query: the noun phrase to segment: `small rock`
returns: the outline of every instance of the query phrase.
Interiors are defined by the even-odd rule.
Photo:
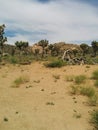
[[[54,95],[52,94],[56,94],[56,92],[52,92],[51,94]]]
[[[73,99],[76,99],[76,97],[73,97]]]
[[[77,103],[77,101],[74,101],[74,103]]]
[[[41,91],[44,91],[44,89],[41,89]]]
[[[76,112],[78,111],[74,110],[72,111]]]
[[[4,121],[7,122],[8,120],[8,118],[4,118]]]
[[[17,115],[19,112],[16,112]]]

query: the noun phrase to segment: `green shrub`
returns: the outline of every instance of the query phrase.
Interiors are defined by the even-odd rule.
[[[97,80],[98,80],[98,70],[97,70],[95,71],[94,71],[92,75],[92,79]]]
[[[98,102],[98,96],[96,94],[92,96],[89,98],[89,105],[92,106],[96,106]]]
[[[87,64],[86,68],[90,68],[89,64],[88,66]]]
[[[66,65],[66,63],[60,60],[55,60],[57,61],[52,61],[45,64],[43,64],[47,67],[55,68],[56,67],[60,68],[61,67]]]
[[[80,76],[76,76],[75,79],[75,83],[78,84],[84,83],[85,79],[86,81],[86,76],[84,75],[78,75]]]
[[[12,57],[9,59],[11,64],[17,64],[18,62],[18,60],[14,57]]]
[[[93,60],[95,64],[98,63],[98,56],[97,56],[93,58]]]
[[[91,121],[95,126],[96,130],[98,129],[98,110],[94,111],[91,113]]]
[[[90,97],[94,96],[95,94],[95,90],[93,88],[89,87],[81,87],[80,92],[80,94]]]
[[[86,64],[90,65],[94,65],[94,63],[93,59],[89,58],[86,58]]]

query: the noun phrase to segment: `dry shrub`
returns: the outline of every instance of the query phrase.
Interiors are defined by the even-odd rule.
[[[23,75],[14,80],[14,84],[11,86],[17,88],[21,86],[19,85],[29,82],[29,77],[27,75]]]

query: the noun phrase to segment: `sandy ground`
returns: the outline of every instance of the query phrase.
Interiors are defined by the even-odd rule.
[[[77,75],[84,74],[88,76],[89,77],[91,76],[92,72],[98,68],[98,66],[90,66],[90,68],[86,68],[86,66],[66,66],[62,68],[58,68],[54,69],[45,68],[42,63],[33,63],[30,65],[23,66],[15,65],[10,65],[0,66],[0,130],[91,130],[93,129],[89,122],[90,116],[89,112],[96,108],[84,104],[84,102],[88,99],[84,96],[76,95],[71,95],[70,92],[70,85],[73,83],[66,81],[65,77],[69,75]],[[18,88],[14,88],[12,87],[13,83],[13,81],[23,75],[28,76],[31,80],[27,83],[23,84]],[[56,79],[55,80],[54,75],[59,75],[61,79]],[[81,116],[80,118],[76,118],[76,114],[80,114]]]

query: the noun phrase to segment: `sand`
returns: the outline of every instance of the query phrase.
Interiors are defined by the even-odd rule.
[[[79,95],[72,95],[70,92],[70,87],[72,83],[73,82],[70,82],[66,81],[66,76],[74,75],[74,76],[82,74],[87,75],[85,76],[90,77],[93,71],[97,69],[98,67],[97,65],[89,66],[89,68],[86,67],[86,65],[66,66],[62,68],[57,68],[51,69],[47,68],[40,62],[35,62],[30,65],[10,65],[0,66],[0,130],[92,130],[93,126],[89,123],[90,119],[90,112],[97,108],[96,107],[92,107],[84,103],[87,101],[87,97]],[[12,87],[13,85],[14,80],[23,75],[29,77],[29,82],[20,85],[20,87],[16,88]],[[60,75],[58,79],[54,78],[58,75]],[[78,119],[77,115],[81,115]],[[90,85],[90,80],[89,83]]]

